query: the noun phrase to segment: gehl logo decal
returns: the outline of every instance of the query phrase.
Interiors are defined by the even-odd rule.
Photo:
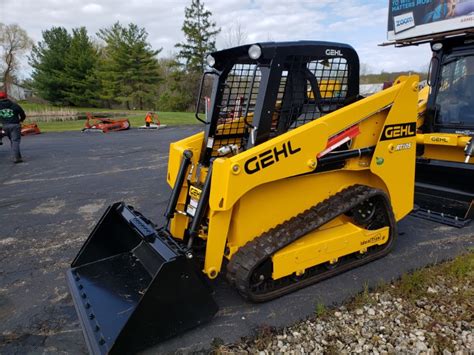
[[[382,134],[381,141],[388,140],[402,138],[414,136],[416,135],[416,123],[414,122],[412,123],[405,123],[385,126]]]
[[[245,172],[250,175],[255,173],[272,165],[278,162],[282,159],[284,159],[301,151],[301,148],[293,148],[290,141],[283,143],[280,149],[276,147],[267,150],[247,160],[244,165]]]

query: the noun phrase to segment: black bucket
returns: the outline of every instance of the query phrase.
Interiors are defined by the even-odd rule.
[[[472,182],[474,178],[474,166],[469,164],[443,161],[418,159],[416,167],[415,202],[415,208],[412,215],[460,228],[469,224],[474,217],[474,185]]]
[[[152,224],[138,212],[120,202],[109,207],[81,249],[67,273],[68,283],[90,352],[96,354],[134,352],[164,340],[209,320],[214,316],[218,308],[211,295],[203,275],[193,262],[187,259],[182,249],[164,232],[157,232]]]

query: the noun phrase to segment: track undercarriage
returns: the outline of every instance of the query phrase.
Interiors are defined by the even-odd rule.
[[[388,198],[384,192],[365,186],[359,185],[350,187],[333,196],[289,220],[266,232],[240,248],[227,265],[227,278],[231,284],[235,286],[244,298],[256,302],[262,302],[270,300],[361,265],[385,255],[390,251],[397,234],[395,221]],[[293,274],[274,280],[271,274],[273,269],[272,260],[276,253],[333,220],[342,215],[349,216],[350,220],[361,228],[367,230],[381,232],[367,238],[361,232],[361,248],[346,255],[342,252],[337,260],[328,260],[310,267],[299,275]],[[388,227],[388,233],[382,233],[384,227]],[[369,248],[362,247],[365,243],[370,243]]]

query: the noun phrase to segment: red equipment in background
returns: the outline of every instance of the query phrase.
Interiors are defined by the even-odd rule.
[[[139,127],[139,129],[159,129],[167,126],[165,125],[161,125],[161,124],[156,113],[152,112],[148,112],[145,117],[145,125]]]
[[[128,119],[123,119],[115,120],[107,118],[102,118],[91,116],[93,115],[87,112],[87,118],[85,126],[82,130],[83,132],[88,131],[101,131],[104,133],[111,131],[115,131],[126,130],[130,128],[130,123]]]
[[[37,124],[36,123],[32,123],[30,124],[22,124],[21,127],[21,135],[24,136],[29,135],[33,135],[40,134],[41,132]]]
[[[36,123],[33,123],[29,124],[21,124],[21,135],[24,136],[29,135],[33,135],[40,134],[41,132],[37,124]],[[5,136],[5,132],[1,128],[0,126],[0,140]]]

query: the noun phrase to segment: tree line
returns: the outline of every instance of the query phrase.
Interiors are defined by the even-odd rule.
[[[25,81],[38,97],[56,105],[103,107],[109,108],[122,107],[129,109],[175,111],[185,111],[193,108],[201,74],[205,68],[205,54],[216,50],[216,37],[220,30],[212,19],[212,15],[201,0],[192,0],[190,5],[185,8],[185,17],[182,28],[185,40],[175,45],[177,52],[172,58],[158,58],[162,49],[155,49],[151,46],[146,29],[132,23],[125,25],[118,22],[108,27],[100,29],[93,37],[84,26],[69,31],[63,27],[53,27],[42,32],[42,39],[34,45],[25,32],[17,25],[8,25],[0,24],[0,43],[4,56],[0,70],[5,88],[10,83],[17,81],[18,59],[20,54],[29,51],[28,62],[32,69],[31,79]],[[11,37],[13,31],[19,42],[15,47],[8,43],[6,33]],[[13,65],[5,64],[6,52],[10,52],[9,58]]]
[[[31,78],[23,81],[23,85],[33,90],[36,96],[56,105],[99,107],[110,108],[119,107],[129,109],[173,111],[188,111],[194,109],[200,78],[206,66],[205,61],[206,54],[216,50],[216,37],[221,30],[212,19],[212,13],[205,6],[202,0],[191,0],[191,4],[185,8],[185,18],[181,29],[184,35],[184,41],[175,45],[177,53],[169,58],[160,57],[161,49],[154,49],[150,43],[146,29],[132,23],[125,25],[118,22],[93,34],[84,27],[75,28],[70,31],[63,27],[53,27],[42,32],[42,38],[36,45],[21,27],[15,24],[7,25],[0,23],[0,89],[8,89],[11,84],[20,82],[18,75],[21,65],[21,57],[26,55],[32,69]],[[226,47],[241,45],[247,40],[247,35],[238,23],[223,34]],[[401,73],[369,74],[367,64],[361,64],[361,83],[378,83],[392,80]]]

